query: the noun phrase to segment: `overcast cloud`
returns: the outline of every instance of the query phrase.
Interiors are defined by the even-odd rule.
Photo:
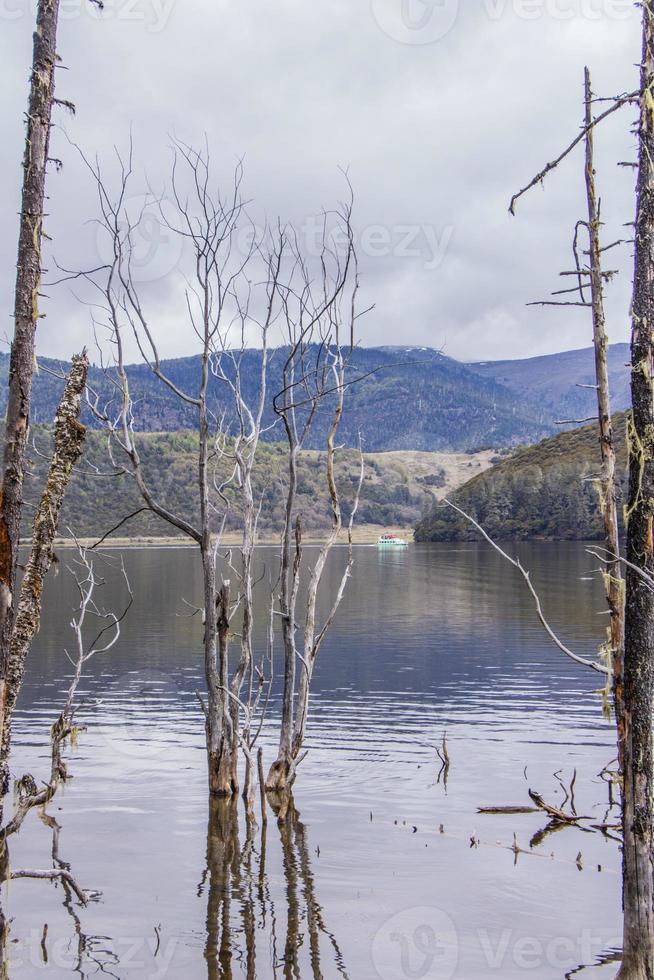
[[[207,137],[218,173],[228,175],[239,157],[244,157],[246,190],[258,215],[304,223],[345,195],[341,168],[347,168],[356,196],[354,223],[359,246],[364,304],[376,304],[360,330],[364,344],[428,344],[462,360],[521,357],[590,345],[588,310],[526,308],[525,304],[559,287],[558,270],[570,267],[571,228],[584,211],[581,150],[519,205],[516,219],[507,214],[508,199],[576,133],[581,117],[583,66],[588,63],[598,95],[611,95],[638,87],[639,9],[624,0],[225,0],[107,0],[102,16],[83,0],[62,0],[59,51],[67,70],[58,72],[58,95],[77,104],[74,119],[59,110],[51,154],[64,160],[64,170],[49,176],[48,260],[78,269],[98,258],[94,187],[63,131],[88,154],[108,161],[114,144],[124,148],[132,130],[137,164],[136,193],[145,193],[148,182],[164,194],[172,134],[195,145]],[[10,334],[23,137],[33,22],[31,0],[0,0],[0,51],[3,69],[0,211],[2,219],[0,303],[6,335]],[[597,134],[597,167],[607,242],[625,236],[624,223],[633,220],[633,173],[616,163],[634,159],[633,109],[628,107],[613,116]],[[148,260],[146,292],[165,356],[192,353],[193,343],[173,312],[177,244],[163,240]],[[49,290],[37,342],[41,355],[68,357],[90,339],[89,314],[66,285]],[[627,340],[631,253],[612,253],[611,266],[622,271],[608,293],[610,340]]]

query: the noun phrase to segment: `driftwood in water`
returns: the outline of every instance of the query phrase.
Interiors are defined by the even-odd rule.
[[[18,870],[10,872],[9,876],[12,880],[19,879],[58,880],[65,882],[75,894],[81,905],[86,906],[88,902],[88,895],[84,892],[70,872],[65,869],[49,869],[45,870]]]
[[[539,808],[527,806],[508,806],[484,807],[478,807],[477,812],[481,814],[488,814],[492,815],[503,814],[509,815],[522,814],[537,813]]]
[[[590,819],[587,817],[580,816],[576,814],[567,813],[560,809],[546,802],[541,795],[529,789],[528,793],[537,808],[545,812],[555,821],[562,823],[574,824],[581,820]]]

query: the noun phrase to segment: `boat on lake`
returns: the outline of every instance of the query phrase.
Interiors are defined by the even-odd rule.
[[[408,542],[402,538],[392,534],[381,534],[377,541],[377,547],[408,547]]]

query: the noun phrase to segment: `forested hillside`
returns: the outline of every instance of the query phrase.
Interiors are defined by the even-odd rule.
[[[460,487],[451,497],[454,502],[481,523],[492,537],[502,538],[594,539],[602,537],[602,531],[597,488],[593,479],[599,471],[599,454],[597,425],[576,429],[522,450]],[[479,535],[466,521],[445,504],[437,504],[418,525],[415,534],[417,540],[428,541],[475,538]],[[625,436],[626,414],[615,416],[615,436],[617,455],[617,472],[622,497],[625,493],[627,458]]]
[[[447,455],[432,453],[366,454],[364,480],[356,524],[409,528],[417,522],[436,494],[463,483],[468,475],[489,466],[492,453]],[[129,474],[116,475],[107,456],[105,433],[88,431],[84,457],[74,471],[64,505],[60,529],[64,537],[69,527],[78,537],[98,537],[144,505]],[[192,521],[198,521],[197,480],[197,436],[193,432],[149,433],[137,437],[144,473],[156,497],[172,510]],[[263,536],[276,536],[282,528],[287,459],[283,445],[271,443],[261,445],[254,471],[255,490],[261,501],[260,531]],[[325,476],[325,455],[315,450],[301,454],[298,505],[306,531],[321,530],[329,525],[330,515]],[[51,428],[36,426],[34,438],[38,452],[31,452],[27,497],[32,506],[44,480],[51,441]],[[357,451],[347,449],[338,455],[337,472],[343,495],[343,509],[347,519],[359,477],[360,458]],[[172,536],[176,530],[150,513],[140,513],[121,527],[119,536]],[[238,498],[232,495],[233,509],[226,526],[231,530],[239,527]]]

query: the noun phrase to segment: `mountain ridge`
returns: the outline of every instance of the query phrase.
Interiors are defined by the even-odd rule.
[[[428,347],[390,345],[354,349],[349,377],[361,379],[350,386],[339,437],[345,447],[357,447],[360,433],[368,452],[401,451],[465,451],[516,446],[537,441],[561,429],[555,425],[559,418],[580,418],[594,411],[594,391],[577,386],[594,381],[593,348],[513,361],[463,363]],[[173,392],[156,379],[146,364],[134,364],[127,367],[135,410],[135,430],[147,432],[171,432],[196,428],[194,407],[177,399]],[[51,424],[59,400],[62,382],[52,375],[66,371],[65,362],[40,357],[41,369],[35,374],[32,419],[35,424]],[[176,385],[192,393],[197,385],[197,355],[162,361],[162,367]],[[628,370],[624,366],[626,345],[615,345],[608,351],[617,410],[623,408],[628,394]],[[246,398],[256,398],[261,352],[252,348],[244,352],[243,373]],[[109,406],[116,395],[107,374],[94,364],[89,371],[89,384]],[[307,449],[323,448],[330,409],[325,403],[319,413]],[[229,398],[216,378],[210,379],[209,406],[217,415],[230,408]],[[272,355],[269,388],[271,393],[281,388],[281,348]],[[0,407],[5,411],[9,355],[0,353]],[[92,429],[99,426],[87,407],[83,419]],[[264,423],[275,421],[269,398]],[[271,442],[280,438],[276,428],[265,436]]]

